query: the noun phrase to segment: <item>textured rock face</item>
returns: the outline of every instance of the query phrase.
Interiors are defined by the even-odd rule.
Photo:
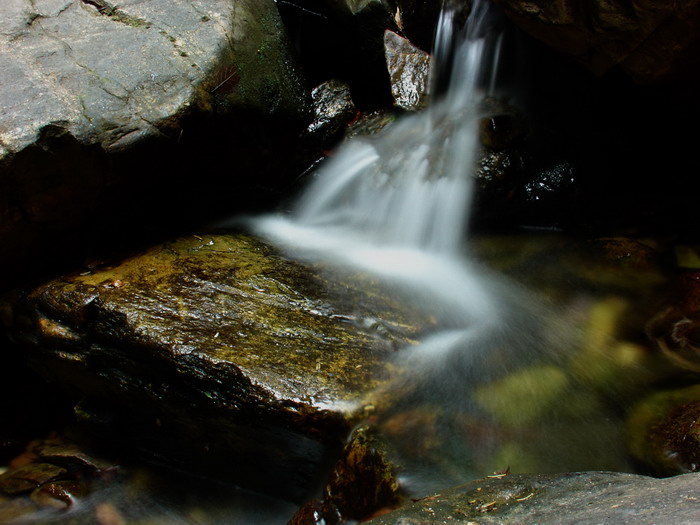
[[[7,262],[62,226],[78,224],[117,193],[130,195],[116,204],[121,210],[141,192],[156,191],[162,195],[173,188],[178,177],[184,180],[195,175],[212,176],[216,163],[207,160],[221,141],[234,150],[249,151],[249,158],[285,131],[284,122],[305,125],[307,106],[303,79],[294,65],[283,26],[273,0],[228,2],[219,0],[178,1],[152,0],[129,0],[113,5],[102,0],[9,0],[3,3],[0,29],[0,238],[6,247],[0,260]],[[249,160],[227,167],[232,175],[248,176]],[[236,123],[221,124],[226,116]]]
[[[371,282],[333,284],[319,273],[275,254],[269,247],[247,236],[219,236],[189,237],[153,249],[118,266],[52,281],[17,303],[11,329],[17,339],[27,345],[31,364],[54,382],[76,389],[88,398],[78,413],[89,424],[119,436],[120,447],[129,445],[163,461],[228,479],[293,499],[304,496],[323,465],[325,454],[342,444],[349,431],[353,412],[362,409],[362,398],[385,373],[386,360],[396,346],[413,340],[419,322],[380,294]]]
[[[387,65],[391,78],[391,87],[396,106],[406,110],[421,110],[427,105],[430,58],[428,54],[412,45],[408,40],[387,29],[384,36],[384,42]]]
[[[697,521],[697,499],[700,495],[697,475],[687,475],[662,480],[628,474],[596,472],[562,475],[515,475],[475,481],[420,500],[414,504],[366,522],[373,525],[425,525],[439,523],[540,523],[572,524],[579,523],[600,523],[643,524],[666,523],[691,524]]]
[[[639,83],[648,83],[664,80],[675,75],[688,75],[697,66],[698,32],[700,25],[700,2],[693,0],[682,2],[639,0],[628,2],[618,0],[584,3],[568,0],[551,1],[547,0],[524,1],[516,0],[496,0],[513,20],[528,33],[552,47],[573,57],[597,74],[602,74],[617,65]]]
[[[296,106],[303,98],[281,43],[284,37],[272,2],[165,2],[158,0],[120,2],[117,8],[103,1],[42,1],[10,0],[3,6],[4,14],[0,29],[4,42],[0,57],[5,110],[0,141],[7,152],[17,152],[35,141],[40,130],[48,124],[55,123],[68,130],[83,143],[98,143],[108,151],[122,148],[145,135],[159,135],[177,129],[179,116],[192,105],[211,105],[222,94],[230,94],[225,104],[252,107],[264,113],[280,110],[297,111]],[[286,76],[266,79],[265,58],[271,59],[277,73],[289,67]],[[257,54],[263,58],[251,60]]]

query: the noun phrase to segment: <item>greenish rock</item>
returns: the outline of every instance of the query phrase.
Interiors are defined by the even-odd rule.
[[[364,414],[363,398],[388,374],[388,360],[397,348],[413,342],[428,321],[384,294],[376,281],[358,275],[337,281],[320,270],[292,262],[254,238],[242,234],[193,236],[166,243],[114,266],[63,277],[39,287],[15,305],[11,329],[16,340],[26,345],[29,363],[51,381],[78,391],[87,398],[77,413],[88,429],[108,429],[120,446],[143,450],[151,458],[238,482],[293,499],[302,497],[316,481],[328,453],[337,453],[354,422]]]
[[[697,519],[697,501],[700,496],[698,475],[692,474],[666,479],[658,479],[630,474],[606,472],[583,472],[567,474],[545,475],[500,475],[474,481],[421,499],[410,505],[366,522],[369,525],[431,525],[439,523],[518,524],[527,523],[570,525],[584,523],[654,524],[663,523],[694,523]]]
[[[639,461],[660,475],[671,475],[698,471],[700,458],[700,385],[694,385],[680,389],[656,392],[639,402],[628,415],[626,426],[626,436],[630,453]]]

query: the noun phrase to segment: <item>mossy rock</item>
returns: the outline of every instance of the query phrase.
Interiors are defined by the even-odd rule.
[[[359,274],[335,281],[324,270],[292,262],[254,238],[243,234],[192,236],[163,244],[114,266],[67,276],[47,283],[13,304],[11,327],[16,340],[25,343],[30,364],[50,380],[87,397],[78,414],[90,427],[115,433],[121,446],[128,444],[154,458],[189,469],[194,468],[289,497],[303,497],[329,452],[339,450],[355,421],[363,415],[362,397],[376,386],[388,372],[389,358],[396,350],[417,338],[423,319],[383,293],[378,283]]]

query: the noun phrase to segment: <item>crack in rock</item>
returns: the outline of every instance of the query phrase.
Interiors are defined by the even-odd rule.
[[[129,15],[108,2],[104,0],[81,0],[82,4],[94,6],[100,15],[106,16],[117,22],[133,27],[142,27],[146,29],[151,28],[151,23],[143,19]]]

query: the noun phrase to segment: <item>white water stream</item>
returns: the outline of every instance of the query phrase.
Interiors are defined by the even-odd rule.
[[[254,225],[256,232],[304,257],[329,260],[373,272],[426,299],[440,311],[449,312],[453,320],[447,324],[460,324],[466,329],[498,323],[499,307],[483,278],[462,255],[472,195],[472,175],[478,149],[479,105],[488,90],[493,89],[496,68],[494,62],[499,52],[498,37],[488,33],[490,3],[476,0],[460,38],[456,36],[456,11],[443,9],[437,33],[436,54],[453,55],[452,64],[438,63],[451,70],[432,73],[449,79],[446,93],[425,111],[402,119],[378,136],[353,140],[345,144],[321,170],[290,216],[275,216],[258,219]]]
[[[544,312],[539,302],[520,288],[490,274],[466,256],[466,239],[473,188],[473,175],[479,151],[478,134],[481,102],[495,90],[502,36],[494,32],[490,1],[475,0],[464,28],[457,26],[458,11],[443,8],[437,31],[433,91],[441,82],[441,97],[435,97],[427,110],[399,120],[374,137],[354,139],[344,144],[319,171],[291,214],[267,216],[253,220],[252,230],[297,257],[313,261],[322,261],[374,273],[437,320],[438,331],[427,335],[421,343],[398,353],[403,373],[389,388],[408,393],[389,419],[402,410],[409,412],[419,406],[434,407],[434,412],[457,414],[447,426],[440,427],[427,412],[417,411],[413,421],[428,417],[422,428],[432,427],[433,439],[442,439],[446,444],[439,453],[439,461],[458,466],[454,481],[492,472],[483,468],[506,467],[512,459],[480,461],[498,446],[504,450],[502,431],[485,416],[484,405],[494,413],[513,413],[514,421],[539,409],[531,405],[549,394],[551,386],[541,384],[543,376],[556,385],[570,384],[560,366],[575,336]],[[617,448],[583,416],[576,414],[568,432],[581,442],[574,446],[553,431],[506,423],[508,437],[516,450],[538,433],[538,445],[546,457],[544,470],[565,470],[589,463],[577,463],[571,448],[578,447],[586,457],[602,457],[601,450]],[[531,381],[528,370],[508,399],[495,394],[479,399],[478,389],[525,367],[536,370]],[[417,493],[425,493],[448,482],[445,477],[433,486],[434,464],[422,465],[423,459],[412,452],[404,467],[413,461],[412,484]],[[417,441],[409,419],[398,439],[406,439],[411,450]],[[549,423],[553,429],[560,424],[554,416]],[[602,466],[606,460],[592,461],[591,466]],[[603,437],[589,439],[596,432]]]

